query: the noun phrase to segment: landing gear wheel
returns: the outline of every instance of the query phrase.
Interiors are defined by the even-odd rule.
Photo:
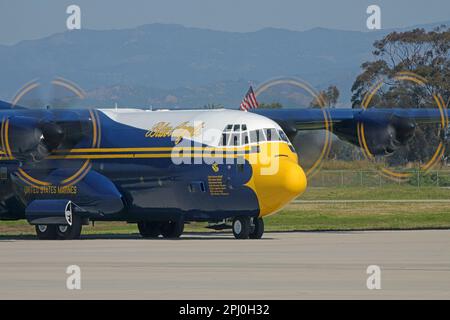
[[[81,218],[75,215],[72,218],[72,225],[60,225],[56,226],[56,230],[57,238],[63,240],[68,240],[79,239],[81,234],[82,227],[82,223]]]
[[[57,238],[56,227],[55,225],[37,225],[35,226],[36,234],[39,240],[53,240]]]
[[[234,218],[233,223],[232,230],[233,228],[233,233],[236,239],[247,239],[249,238],[250,230],[250,217],[240,216]]]
[[[139,232],[143,238],[158,238],[161,233],[161,223],[159,222],[141,221],[137,224]]]
[[[252,239],[261,239],[263,235],[264,231],[264,222],[262,218],[255,218],[253,219],[254,225],[252,232],[249,234],[249,238]]]
[[[165,222],[161,225],[161,233],[164,238],[179,238],[183,232],[184,230],[184,222],[181,220],[177,221],[173,221]]]

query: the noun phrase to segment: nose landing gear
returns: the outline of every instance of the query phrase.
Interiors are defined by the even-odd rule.
[[[233,233],[236,239],[261,239],[264,232],[264,223],[262,218],[252,218],[245,216],[238,216],[233,219],[233,223],[232,227]]]

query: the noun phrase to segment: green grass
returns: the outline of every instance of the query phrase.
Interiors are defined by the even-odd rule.
[[[266,231],[290,231],[299,230],[303,231],[318,230],[362,230],[385,229],[413,229],[436,228],[450,228],[450,204],[430,202],[418,203],[385,203],[381,201],[373,203],[310,203],[290,204],[280,212],[265,219]],[[370,188],[364,187],[311,188],[299,199],[304,200],[369,200],[450,199],[450,189],[445,188],[427,187],[418,188],[406,185],[389,185],[387,186]],[[95,227],[89,226],[84,227],[83,234],[130,234],[138,232],[135,225],[122,222],[96,222]],[[27,236],[34,235],[34,228],[25,221],[0,221],[0,236]],[[186,226],[187,232],[208,231],[204,227],[206,223],[193,223]]]
[[[316,187],[308,188],[307,191],[298,199],[305,200],[399,200],[422,199],[450,199],[450,188],[426,187],[416,188],[418,187],[407,185],[394,185],[385,185],[381,187],[340,187],[324,188]]]
[[[412,204],[398,203],[365,203],[337,204],[309,204],[291,205],[277,215],[270,216],[266,220],[266,230],[271,231],[289,231],[300,230],[304,231],[315,230],[364,230],[387,229],[414,229],[437,228],[450,228],[450,209],[448,203],[416,203]]]

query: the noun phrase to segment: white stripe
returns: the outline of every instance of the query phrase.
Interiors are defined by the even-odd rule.
[[[384,200],[380,199],[381,200],[376,200],[370,199],[372,200],[295,200],[290,203],[297,204],[306,204],[311,203],[316,204],[343,203],[450,203],[449,199],[409,199],[411,200],[401,199],[396,200],[388,199]]]
[[[253,104],[252,103],[248,98],[247,96],[245,99],[245,100],[250,109],[253,108]]]
[[[256,107],[257,109],[257,103],[256,98],[253,93],[252,95],[251,93],[250,98],[252,101],[255,109]]]

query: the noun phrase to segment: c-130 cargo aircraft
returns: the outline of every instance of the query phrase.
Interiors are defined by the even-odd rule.
[[[331,130],[340,138],[356,145],[361,145],[361,125],[365,126],[364,145],[372,154],[386,154],[407,143],[413,137],[417,123],[439,123],[445,128],[448,123],[446,109],[255,109],[248,112],[231,110],[154,111],[135,109],[26,109],[1,101],[0,220],[25,219],[35,227],[38,239],[75,239],[80,237],[82,226],[92,221],[124,221],[137,224],[140,234],[146,238],[177,238],[183,233],[184,224],[193,221],[207,221],[220,226],[221,221],[232,221],[233,234],[238,239],[261,238],[264,231],[264,217],[275,213],[304,192],[307,186],[307,179],[290,139],[300,130],[322,129]]]

